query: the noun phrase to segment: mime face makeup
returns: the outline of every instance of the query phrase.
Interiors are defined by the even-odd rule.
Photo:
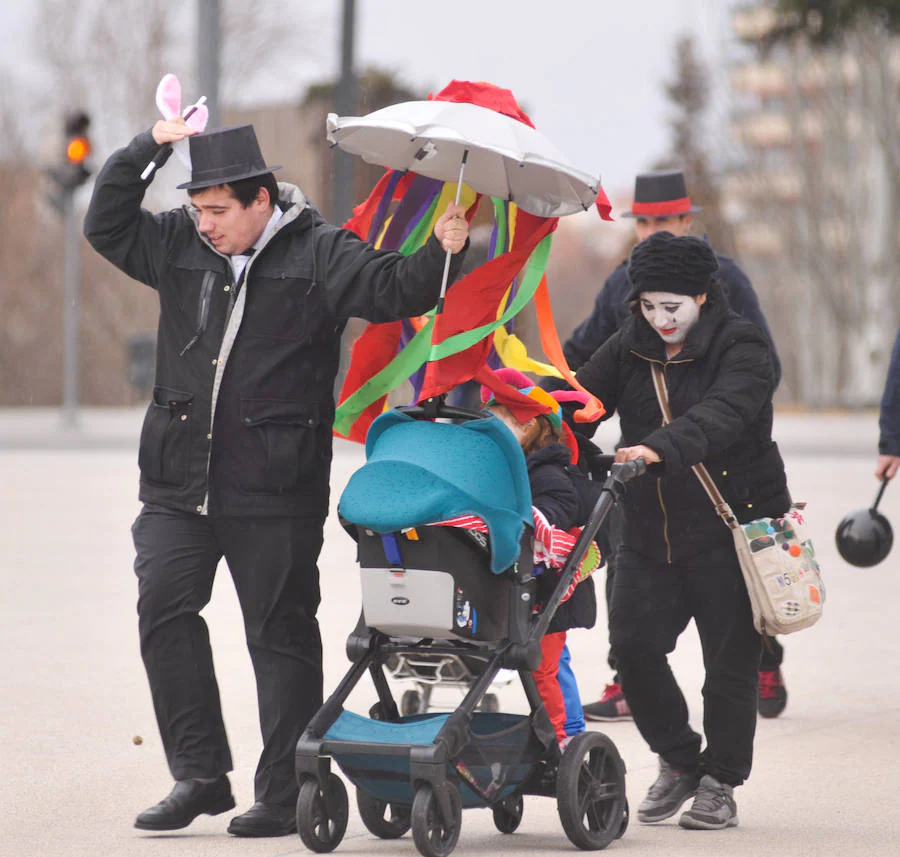
[[[667,344],[678,344],[683,342],[691,328],[698,321],[701,305],[706,301],[706,295],[692,296],[660,292],[643,292],[640,296],[641,310],[646,320]]]

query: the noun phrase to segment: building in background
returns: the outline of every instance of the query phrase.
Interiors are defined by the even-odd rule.
[[[736,6],[732,20],[734,36],[744,47],[730,71],[732,102],[731,133],[742,154],[728,169],[724,185],[725,209],[734,226],[737,252],[761,297],[783,361],[785,397],[809,406],[872,405],[879,399],[900,310],[900,41],[875,24],[854,27],[839,44],[815,48],[803,36],[779,37],[782,23],[772,1]]]

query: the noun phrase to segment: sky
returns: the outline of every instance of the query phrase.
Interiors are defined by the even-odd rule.
[[[357,0],[356,67],[375,65],[394,72],[403,82],[435,92],[452,79],[485,80],[511,90],[542,132],[582,171],[598,175],[609,193],[629,192],[635,175],[666,153],[668,108],[663,87],[672,77],[674,42],[681,33],[695,34],[700,54],[721,83],[728,46],[728,0],[555,0],[454,0],[450,3],[421,0]],[[307,32],[289,72],[260,78],[253,97],[256,101],[282,101],[302,91],[304,84],[338,70],[341,0],[281,0],[285,20],[305,19]],[[27,73],[32,0],[5,0],[0,66],[15,75]]]

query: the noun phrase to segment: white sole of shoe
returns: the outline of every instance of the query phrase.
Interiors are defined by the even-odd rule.
[[[679,825],[684,828],[698,830],[719,830],[737,826],[739,822],[737,815],[733,816],[724,822],[708,822],[694,817],[684,813],[679,820]]]

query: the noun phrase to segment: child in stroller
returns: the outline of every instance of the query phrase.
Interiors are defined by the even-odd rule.
[[[573,416],[572,407],[565,413],[557,396],[567,397],[566,402],[584,405],[588,398],[586,394],[548,392],[533,384],[527,376],[513,368],[502,368],[495,373],[523,395],[543,405],[545,410],[523,422],[506,406],[498,402],[489,388],[483,386],[481,393],[483,407],[503,421],[516,437],[525,453],[536,526],[545,532],[548,526],[564,533],[585,524],[596,500],[596,494],[586,503],[586,490],[575,487],[586,480],[584,472],[574,466],[578,459],[578,445],[569,423]],[[567,646],[567,631],[576,627],[592,628],[596,620],[596,600],[590,575],[596,564],[582,571],[579,579],[573,581],[541,641],[542,661],[534,674],[538,689],[562,748],[576,735],[586,730],[580,697]],[[538,603],[544,603],[554,587],[556,570],[547,560],[534,567],[538,577]]]
[[[443,857],[452,851],[459,837],[463,807],[490,806],[497,829],[510,834],[521,822],[524,793],[556,797],[560,820],[569,839],[581,849],[604,849],[628,824],[623,765],[613,742],[600,732],[582,732],[562,752],[532,675],[541,658],[540,643],[599,526],[626,480],[642,471],[639,461],[615,466],[542,611],[533,612],[536,584],[533,574],[531,497],[524,456],[513,436],[499,421],[483,413],[446,408],[439,399],[386,413],[373,424],[366,441],[367,463],[352,477],[340,500],[339,513],[358,538],[364,616],[346,645],[353,666],[309,724],[298,744],[296,762],[300,793],[297,806],[298,831],[306,846],[317,852],[332,851],[343,838],[348,818],[348,800],[343,780],[330,769],[333,759],[356,788],[357,806],[366,828],[381,838],[396,838],[411,828],[415,845],[424,857]],[[466,655],[486,662],[458,708],[448,713],[400,715],[383,667],[393,654]],[[531,711],[528,716],[476,710],[497,673],[502,667],[517,670]],[[344,702],[367,671],[379,696],[367,718],[344,709]],[[485,522],[488,534],[452,526],[426,526],[467,512]]]

